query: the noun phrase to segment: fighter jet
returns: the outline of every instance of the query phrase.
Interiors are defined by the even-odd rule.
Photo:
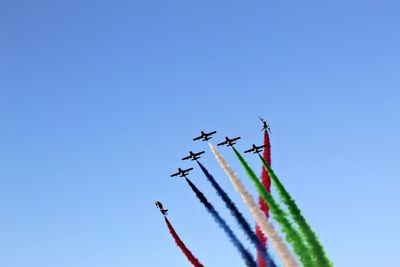
[[[248,153],[253,152],[251,153],[257,154],[261,152],[266,145],[257,146],[254,144],[253,144],[251,149],[245,151],[244,153]]]
[[[197,152],[199,153],[193,153],[192,151],[188,152],[190,153],[189,156],[182,158],[182,160],[187,160],[191,159],[192,161],[197,160],[199,159],[201,154],[205,153],[205,151]]]
[[[206,133],[203,131],[201,131],[201,135],[193,139],[193,141],[199,140],[206,141],[210,140],[212,138],[211,136],[217,132],[215,131],[211,131],[213,132]]]
[[[261,131],[268,131],[271,135],[271,130],[269,125],[263,118],[259,117],[259,118],[261,121],[263,125],[263,129],[262,127]]]
[[[180,168],[178,168],[178,172],[171,175],[169,176],[172,177],[178,176],[180,177],[184,177],[186,178],[187,174],[188,176],[189,171],[193,170],[193,168],[188,168],[190,169],[183,170]]]
[[[230,139],[227,137],[225,137],[225,141],[222,142],[216,145],[221,146],[221,145],[234,146],[232,145],[236,144],[236,141],[240,139],[240,137],[238,137]]]
[[[161,213],[165,216],[167,215],[168,209],[164,209],[162,203],[159,201],[155,201],[155,203],[156,207],[160,209]]]

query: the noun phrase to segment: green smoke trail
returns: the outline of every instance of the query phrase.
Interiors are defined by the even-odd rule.
[[[307,222],[294,200],[285,188],[266,161],[260,156],[259,156],[273,183],[276,188],[278,193],[280,197],[283,202],[287,206],[290,213],[294,221],[295,221],[310,247],[316,262],[317,266],[326,267],[333,266],[326,254],[323,247],[319,241],[315,233]]]
[[[299,232],[296,230],[288,219],[286,214],[279,206],[275,201],[270,193],[267,192],[259,180],[257,176],[244,159],[236,149],[232,147],[237,157],[245,169],[247,174],[251,180],[254,184],[259,194],[268,205],[276,221],[280,223],[282,227],[283,232],[285,232],[286,238],[288,242],[292,244],[294,252],[298,255],[300,260],[305,267],[311,267],[315,266],[309,252],[309,248],[305,245]]]

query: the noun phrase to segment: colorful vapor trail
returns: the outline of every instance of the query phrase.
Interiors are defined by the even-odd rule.
[[[268,163],[265,161],[263,157],[259,156],[262,163],[271,178],[276,189],[280,197],[283,202],[287,206],[290,213],[294,221],[295,221],[310,247],[314,257],[315,257],[315,261],[318,267],[328,267],[332,266],[332,264],[326,255],[323,247],[319,241],[315,233],[305,219],[301,212],[296,203],[289,193],[275,174]]]
[[[197,163],[205,175],[220,197],[224,202],[226,206],[230,211],[233,216],[241,228],[245,233],[253,244],[260,252],[263,259],[268,262],[268,266],[272,267],[276,267],[276,265],[271,258],[267,251],[265,246],[261,243],[257,236],[251,228],[250,224],[247,221],[231,199],[228,195],[221,187],[214,178],[204,166],[198,161]]]
[[[196,267],[204,267],[199,261],[197,258],[196,259],[190,250],[189,250],[180,238],[171,224],[167,218],[167,217],[164,216],[164,218],[168,228],[171,235],[174,239],[176,243],[181,250],[192,265]]]
[[[271,148],[269,135],[267,130],[266,129],[262,132],[264,132],[264,151],[263,156],[266,161],[271,165]],[[270,192],[271,182],[271,180],[268,173],[265,168],[262,168],[261,181],[262,185],[263,185],[267,192]],[[260,208],[263,212],[264,213],[267,220],[268,220],[269,216],[269,210],[268,206],[263,200],[261,196],[259,196],[258,203]],[[256,225],[256,234],[258,238],[264,247],[266,248],[267,244],[267,239],[260,229],[259,225]],[[258,250],[257,251],[257,255],[258,267],[267,267],[266,263],[262,256],[260,252],[262,251]]]
[[[226,137],[223,142],[218,143],[218,146],[223,145],[231,146],[235,155],[258,193],[258,204],[253,198],[242,183],[240,179],[213,145],[209,143],[210,148],[216,159],[243,201],[255,222],[255,227],[243,215],[236,204],[210,172],[199,160],[205,151],[195,153],[189,150],[189,155],[181,159],[195,161],[217,194],[236,221],[239,227],[251,243],[256,249],[257,261],[252,254],[243,244],[225,221],[206,197],[187,176],[193,167],[185,169],[178,168],[178,172],[169,176],[173,177],[177,176],[183,177],[197,198],[217,224],[224,232],[241,257],[246,267],[277,267],[276,262],[285,267],[329,267],[333,266],[316,234],[307,221],[295,201],[271,167],[270,130],[268,123],[260,117],[263,124],[264,140],[264,146],[257,146],[253,144],[251,149],[247,149],[244,153],[252,152],[258,154],[262,167],[261,177],[257,177],[254,171],[234,146],[241,137],[230,138]],[[165,221],[172,236],[178,246],[192,265],[204,267],[185,245],[175,231],[171,224],[166,217],[168,209],[164,208],[160,201],[156,201],[155,205],[165,217]],[[207,133],[202,131],[200,135],[192,140],[208,141],[216,131]],[[269,250],[276,253],[274,261],[270,255]],[[275,187],[272,195],[271,191],[271,185]],[[276,192],[280,199],[275,198]],[[264,147],[264,153],[260,153]]]
[[[205,196],[188,178],[184,178],[193,191],[197,197],[214,219],[221,227],[238,250],[244,260],[247,267],[256,267],[257,265],[251,254],[243,245],[230,228],[225,221],[219,214],[215,209],[213,205],[209,202]]]
[[[236,174],[231,168],[225,160],[219,153],[215,147],[210,143],[209,145],[211,150],[215,156],[218,162],[230,180],[232,184],[236,190],[240,195],[243,201],[248,208],[252,216],[256,222],[260,227],[264,235],[268,237],[272,245],[276,250],[278,254],[280,259],[285,267],[297,267],[299,266],[295,258],[292,253],[283,240],[280,235],[275,229],[271,223],[267,221],[263,213],[258,207],[254,201],[252,197],[245,188]]]
[[[254,172],[236,149],[233,146],[232,148],[235,154],[246,171],[247,175],[254,184],[258,192],[263,199],[268,205],[276,221],[279,222],[282,227],[282,230],[285,232],[287,241],[292,244],[293,248],[295,252],[299,257],[301,261],[305,267],[314,266],[313,260],[309,252],[309,248],[305,244],[302,237],[298,231],[294,228],[292,224],[287,217],[286,213],[279,206],[274,199],[271,194],[267,192],[263,186]]]

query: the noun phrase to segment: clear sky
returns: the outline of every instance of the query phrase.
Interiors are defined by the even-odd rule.
[[[179,160],[190,150],[206,150],[203,163],[232,197],[249,220],[251,216],[204,144],[190,141],[201,130],[218,130],[214,143],[226,136],[242,135],[237,148],[243,150],[263,140],[257,115],[269,119],[272,129],[272,161],[275,170],[296,200],[337,266],[391,266],[398,261],[400,213],[399,174],[400,30],[399,1],[324,1],[176,1],[35,1],[1,0],[0,8],[0,267],[75,267],[190,266],[169,236],[161,215],[154,205],[154,200],[161,200],[170,211],[169,218],[182,238],[206,266],[244,266],[237,252],[181,179],[168,178],[176,168],[192,166]],[[199,169],[195,168],[191,178],[213,203],[247,247],[251,247]],[[255,191],[231,151],[221,148],[221,152],[240,175],[247,188],[255,195]],[[261,167],[256,158],[248,156],[249,163],[260,173]]]

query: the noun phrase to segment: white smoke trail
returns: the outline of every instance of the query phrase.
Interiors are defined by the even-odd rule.
[[[275,229],[271,223],[267,221],[265,216],[254,201],[252,197],[245,188],[236,174],[211,143],[209,143],[210,148],[222,168],[229,178],[234,187],[239,193],[242,199],[247,206],[251,214],[257,223],[260,227],[264,235],[267,236],[280,258],[285,267],[300,267],[292,253],[287,246],[279,234]]]

